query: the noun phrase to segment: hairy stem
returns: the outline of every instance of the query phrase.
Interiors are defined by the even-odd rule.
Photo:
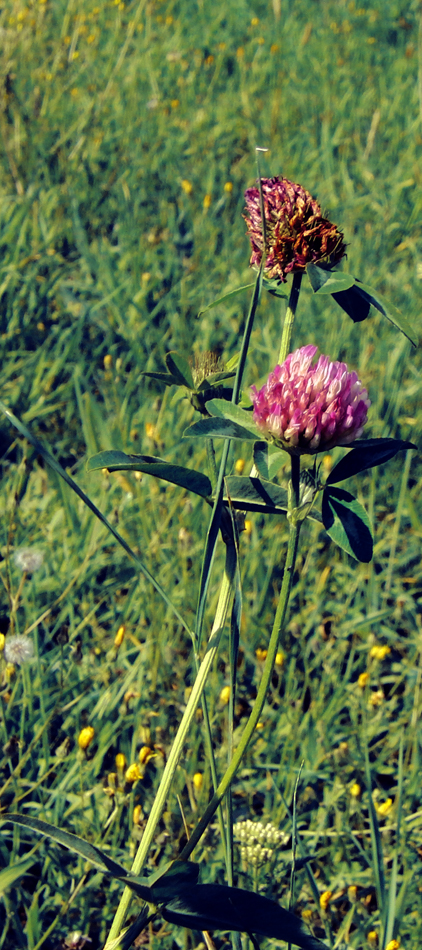
[[[284,322],[280,350],[277,364],[281,365],[285,360],[289,352],[293,326],[300,292],[302,277],[302,273],[295,273],[294,275]]]
[[[190,839],[181,852],[180,858],[186,860],[192,852],[202,836],[220,803],[231,784],[239,768],[253,735],[262,712],[270,683],[278,648],[280,635],[284,628],[287,613],[299,538],[300,524],[295,518],[290,518],[290,532],[280,595],[268,649],[267,657],[257,695],[253,708],[237,748],[223,778],[208,805],[202,818],[194,830]],[[297,506],[299,487],[299,459],[292,457],[292,470],[293,504],[292,509]]]
[[[200,666],[197,676],[165,767],[158,791],[151,810],[132,868],[132,873],[139,875],[143,867],[159,821],[163,812],[188,731],[196,712],[210,669],[215,658],[230,602],[236,567],[236,550],[234,544],[228,544],[227,548],[225,570],[217,610],[205,655]],[[125,888],[114,919],[107,942],[108,944],[117,937],[123,924],[132,895],[130,888]]]

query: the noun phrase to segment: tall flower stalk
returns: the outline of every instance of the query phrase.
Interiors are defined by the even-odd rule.
[[[301,186],[280,177],[260,180],[260,187],[246,191],[247,225],[252,247],[251,264],[258,272],[247,319],[231,397],[218,385],[234,373],[208,370],[202,380],[194,380],[188,362],[176,354],[168,354],[169,374],[153,374],[166,385],[183,385],[191,394],[192,405],[204,416],[184,434],[207,439],[211,479],[201,473],[148,456],[126,456],[122,453],[104,452],[89,462],[90,469],[138,470],[165,478],[206,498],[212,510],[205,542],[194,631],[190,631],[180,613],[172,608],[192,638],[197,674],[163,773],[131,871],[125,870],[96,847],[39,819],[14,814],[6,819],[53,838],[127,885],[112,924],[106,948],[129,947],[142,928],[160,911],[166,921],[205,930],[218,928],[235,932],[235,946],[240,946],[239,932],[256,933],[287,942],[305,950],[321,950],[325,945],[304,930],[296,917],[262,896],[233,887],[232,806],[229,792],[254,735],[266,701],[281,638],[286,627],[301,526],[310,511],[318,492],[323,491],[320,519],[332,539],[357,560],[367,563],[372,557],[372,534],[368,518],[360,503],[336,483],[391,458],[398,450],[415,446],[397,439],[361,439],[371,400],[358,377],[346,364],[321,355],[314,365],[317,347],[307,344],[291,352],[291,340],[303,274],[309,267],[319,290],[330,280],[337,297],[353,287],[348,277],[326,276],[346,253],[342,232],[323,215],[318,202]],[[230,648],[231,694],[227,768],[219,782],[212,766],[214,793],[180,855],[181,863],[144,881],[139,875],[145,865],[199,703],[202,699],[232,601],[233,607]],[[279,555],[283,565],[281,586],[263,671],[254,704],[236,748],[233,739],[236,662],[241,600],[237,531],[247,510],[256,510],[257,503],[265,513],[285,513],[289,529],[287,549]],[[251,386],[253,414],[238,406],[253,324],[265,278],[282,284],[291,273],[292,281],[277,364],[262,387]],[[229,887],[214,885],[197,886],[198,867],[188,860],[227,794],[228,831],[227,840]],[[225,566],[211,634],[200,661],[201,639],[214,554],[220,532],[226,548]],[[232,498],[226,469],[233,438],[254,443],[254,466],[250,477],[232,479],[237,496]],[[338,445],[352,449],[331,471],[324,486],[320,484],[317,472],[301,471],[301,456],[328,451]],[[112,532],[132,557],[134,553],[63,470],[9,412],[3,408],[15,424]],[[143,912],[127,932],[119,938],[133,891],[151,906],[151,914]],[[290,476],[287,495],[273,479],[283,451],[290,458]],[[219,466],[215,462],[214,439],[224,439]],[[205,714],[210,758],[212,754],[211,731]],[[165,592],[154,583],[166,603],[172,606]],[[370,302],[376,299],[366,290]]]

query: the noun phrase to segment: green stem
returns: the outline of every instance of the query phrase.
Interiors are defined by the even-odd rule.
[[[299,296],[302,278],[302,273],[295,273],[294,275],[284,322],[278,362],[279,366],[284,362],[290,350],[290,346],[293,324],[295,317]]]
[[[300,523],[292,518],[290,522],[290,531],[281,591],[269,644],[267,657],[257,695],[251,714],[242,735],[240,742],[223,778],[202,817],[180,855],[181,860],[187,860],[205,831],[219,804],[226,793],[236,774],[251,740],[262,712],[270,683],[278,647],[280,634],[283,630],[286,618],[299,539]],[[294,461],[292,456],[292,477],[294,498],[297,498],[298,488],[298,468],[299,458]]]
[[[225,569],[216,614],[205,654],[200,667],[182,719],[179,726],[148,820],[141,842],[132,867],[132,873],[139,875],[143,867],[159,821],[164,810],[165,805],[183,748],[186,736],[196,712],[208,675],[216,654],[228,610],[236,567],[236,550],[234,544],[228,544],[227,548]],[[111,927],[107,943],[117,937],[123,924],[130,901],[133,894],[129,888],[125,888]]]
[[[212,485],[214,491],[217,483],[218,475],[216,463],[214,444],[212,439],[208,438],[206,440],[207,459],[209,475]]]

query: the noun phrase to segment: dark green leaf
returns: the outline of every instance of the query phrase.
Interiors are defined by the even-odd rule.
[[[212,489],[211,483],[207,476],[187,468],[169,463],[157,457],[128,455],[116,450],[102,452],[88,460],[87,467],[88,472],[106,468],[110,471],[137,471],[152,475],[189,490],[203,497],[210,497]]]
[[[286,460],[286,451],[277,448],[269,443],[263,442],[256,442],[254,448],[254,463],[259,473],[263,479],[271,481],[276,475],[279,470]]]
[[[280,280],[263,278],[263,288],[267,290],[272,295],[280,298],[287,299],[287,293],[282,292],[281,288],[286,285]]]
[[[415,347],[418,345],[418,337],[415,331],[405,316],[392,304],[388,301],[375,290],[367,285],[358,281],[355,286],[357,293],[367,302],[373,306],[404,334]]]
[[[161,373],[148,372],[144,371],[141,375],[154,379],[163,383],[167,386],[177,385],[178,386],[186,384],[180,382],[179,378],[171,374]]]
[[[176,896],[185,888],[196,885],[199,877],[199,865],[189,861],[180,861],[176,859],[168,865],[165,869],[160,871],[153,875],[148,877],[148,885],[151,889],[153,899],[155,903],[160,903]]]
[[[211,415],[216,417],[220,417],[234,422],[238,425],[242,426],[250,430],[255,430],[257,439],[261,435],[253,419],[253,412],[242,409],[237,404],[229,403],[224,399],[214,398],[207,403],[207,408]]]
[[[188,389],[195,390],[191,367],[185,358],[176,352],[170,352],[165,356],[165,361],[170,374],[178,379],[180,384],[185,385]]]
[[[322,295],[345,291],[352,287],[355,283],[355,279],[351,275],[338,271],[323,268],[313,263],[309,263],[306,269],[314,293]]]
[[[226,496],[233,508],[241,510],[274,513],[285,513],[287,509],[287,491],[270,481],[242,476],[230,476],[225,479],[227,492]]]
[[[242,286],[226,293],[212,302],[206,307],[199,311],[198,316],[200,316],[204,313],[229,299],[245,291],[254,287],[255,283],[250,284]]]
[[[394,457],[396,453],[402,450],[417,449],[417,446],[410,442],[391,438],[380,438],[353,442],[350,446],[351,450],[333,469],[328,476],[326,484],[332,484],[337,483],[358,473],[387,461]]]
[[[221,418],[210,418],[204,419],[192,425],[184,431],[183,435],[187,438],[194,437],[201,437],[231,439],[246,441],[256,441],[257,437],[256,431],[251,431],[231,421]]]
[[[336,293],[332,293],[332,297],[354,322],[362,322],[368,317],[371,307],[370,302],[362,297],[357,288],[357,284],[355,284],[347,290]]]
[[[28,828],[57,842],[96,866],[104,873],[110,874],[115,878],[123,881],[141,897],[146,900],[151,900],[151,892],[149,888],[141,883],[141,879],[134,877],[121,866],[98,848],[79,837],[42,820],[17,814],[10,814],[4,817],[5,821]]]
[[[389,302],[374,289],[356,279],[355,283],[349,289],[332,293],[333,298],[351,318],[355,322],[361,322],[367,318],[372,306],[382,314],[406,336],[415,347],[418,343],[418,336],[407,319],[394,305]]]
[[[236,375],[236,371],[223,371],[219,372],[213,373],[206,377],[206,381],[211,385],[215,385],[217,383],[230,379],[234,378]]]
[[[327,532],[334,541],[349,554],[359,561],[367,563],[372,559],[373,544],[371,526],[366,512],[362,505],[348,492],[342,489],[329,487],[323,491],[322,512],[322,521]]]
[[[225,479],[227,492],[224,499],[229,501],[233,508],[246,511],[255,511],[264,514],[284,514],[287,510],[288,500],[287,491],[271,481],[243,476],[230,476]],[[321,522],[320,514],[312,509],[308,516],[314,521]]]
[[[213,884],[196,886],[168,903],[161,911],[164,918],[171,923],[199,930],[226,930],[256,934],[284,941],[304,950],[325,950],[325,944],[304,930],[301,919],[287,911],[275,902],[258,894],[237,888]]]
[[[282,465],[286,462],[286,453],[283,449],[278,449],[274,446],[270,446],[269,451],[268,461],[268,465],[269,479],[272,480],[277,474]]]
[[[269,443],[263,441],[254,442],[253,455],[254,464],[258,471],[260,476],[265,480],[269,480]]]

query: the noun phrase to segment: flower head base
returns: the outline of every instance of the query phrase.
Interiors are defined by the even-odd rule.
[[[367,391],[362,385],[355,372],[349,372],[346,363],[331,362],[327,356],[320,356],[315,366],[310,365],[318,347],[307,345],[290,354],[282,365],[277,365],[260,391],[252,386],[252,400],[254,404],[254,420],[266,438],[294,455],[313,454],[330,449],[338,445],[347,445],[361,436],[370,404]]]
[[[286,274],[303,272],[308,263],[322,261],[334,266],[344,256],[346,249],[342,234],[335,225],[323,216],[319,203],[302,186],[278,176],[273,178],[261,179],[266,227],[267,254],[264,271],[265,278],[286,280]],[[246,220],[252,247],[251,266],[260,266],[263,248],[262,221],[259,188],[250,188],[245,193],[247,215]]]

